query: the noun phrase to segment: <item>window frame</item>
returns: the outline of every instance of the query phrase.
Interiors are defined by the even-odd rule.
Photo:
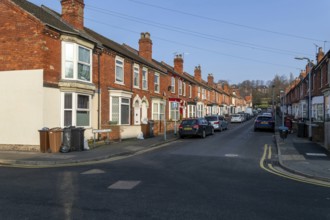
[[[112,121],[114,120],[113,115],[114,115],[113,108],[113,102],[114,98],[118,98],[118,118],[117,125],[130,125],[131,119],[131,113],[130,115],[131,109],[131,98],[129,97],[124,96],[110,95],[110,108],[111,110],[109,111],[110,117],[109,116],[110,121]],[[122,107],[123,105],[128,106],[128,124],[122,123]],[[128,101],[128,103],[123,102],[123,99],[127,99]]]
[[[148,90],[148,69],[144,67],[142,69],[142,89],[144,90]]]
[[[154,75],[154,92],[156,93],[160,93],[160,74],[156,72]]]
[[[61,66],[62,72],[62,76],[61,74],[62,79],[69,80],[75,80],[83,82],[87,82],[91,83],[93,79],[92,78],[93,74],[92,49],[82,45],[72,42],[62,41],[61,45],[62,51],[62,68]],[[79,64],[82,65],[87,66],[89,69],[89,74],[88,76],[89,80],[84,80],[79,78]],[[83,61],[79,59],[79,50],[80,48],[85,50],[89,52],[89,63]],[[70,62],[72,65],[72,77],[68,77],[66,73],[67,73],[66,64]],[[71,60],[66,58],[68,58],[67,54],[69,47],[68,49],[69,46],[73,48],[71,48],[72,55]]]
[[[133,87],[136,88],[140,88],[140,66],[138,64],[134,64],[133,67]]]
[[[87,94],[72,92],[61,92],[61,127],[73,126],[77,126],[87,128],[91,127],[92,106],[92,96]],[[77,120],[78,111],[84,111],[88,112],[88,125],[78,125],[78,118]],[[78,104],[79,96],[83,96],[88,97],[88,108],[79,108]],[[68,126],[65,122],[65,111],[71,111],[71,124]],[[66,94],[70,94],[71,96],[71,108],[65,108],[65,102]]]
[[[124,85],[125,81],[124,82],[125,77],[124,64],[124,58],[120,57],[121,56],[116,56],[115,61],[115,83],[118,84]],[[122,81],[118,81],[117,78],[117,67],[121,68],[122,70]],[[121,62],[121,64],[117,63],[117,61]]]

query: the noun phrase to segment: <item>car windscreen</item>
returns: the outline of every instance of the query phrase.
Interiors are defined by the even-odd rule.
[[[240,117],[240,115],[239,115],[235,114],[237,115],[232,115],[232,117]]]
[[[257,120],[262,121],[268,121],[272,120],[272,117],[263,116],[259,116],[257,119]]]
[[[207,120],[210,121],[217,121],[217,117],[213,116],[208,116],[204,118]]]
[[[183,125],[192,125],[196,124],[197,120],[184,120],[180,123]]]

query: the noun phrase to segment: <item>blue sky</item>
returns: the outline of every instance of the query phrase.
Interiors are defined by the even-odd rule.
[[[213,73],[215,81],[226,80],[231,84],[236,84],[246,80],[262,80],[266,82],[273,79],[276,74],[288,76],[292,73],[295,77],[299,75],[301,69],[305,68],[306,62],[293,59],[294,57],[303,56],[315,60],[316,48],[321,46],[326,53],[330,48],[330,31],[328,18],[330,11],[330,0],[324,0],[226,0],[119,0],[85,0],[85,26],[121,44],[124,43],[138,49],[138,42],[141,32],[150,32],[153,43],[153,58],[173,65],[173,60],[176,53],[184,54],[184,70],[192,75],[195,66],[201,65],[203,79],[206,79],[209,73]],[[45,5],[59,12],[61,11],[60,0],[28,0],[37,5]]]

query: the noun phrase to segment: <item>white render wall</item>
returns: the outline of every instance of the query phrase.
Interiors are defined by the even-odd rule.
[[[44,99],[43,76],[43,70],[25,70],[23,71],[1,71],[0,76],[0,144],[11,144],[34,145],[39,145],[39,135],[38,130],[44,126],[43,119],[44,121]]]

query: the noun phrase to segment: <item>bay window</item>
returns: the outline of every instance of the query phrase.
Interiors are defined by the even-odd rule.
[[[62,71],[62,79],[77,80],[91,82],[92,82],[92,50],[88,48],[82,46],[75,43],[66,42],[62,42],[62,58],[63,62]]]
[[[163,101],[161,100],[153,100],[152,103],[152,119],[155,120],[164,120],[165,114],[165,106]]]
[[[82,94],[65,92],[66,93],[62,93],[62,109],[63,115],[62,126],[75,126],[90,127],[90,113],[91,105],[90,107],[91,100],[91,96]]]

